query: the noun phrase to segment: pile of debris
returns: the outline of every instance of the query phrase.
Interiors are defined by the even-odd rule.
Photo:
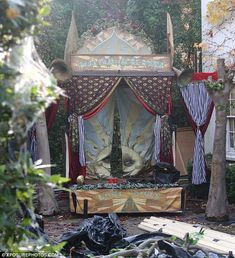
[[[226,250],[220,247],[223,241],[223,248],[232,248],[230,249],[225,249],[234,251],[235,236],[218,232],[213,233],[212,236],[208,235],[212,230],[208,230],[209,233],[205,234],[203,228],[196,232],[192,232],[192,225],[161,218],[152,217],[140,223],[139,227],[150,232],[142,234],[126,237],[126,230],[122,227],[116,214],[110,214],[106,217],[96,216],[87,219],[78,227],[71,231],[67,232],[62,235],[57,243],[51,241],[48,236],[44,232],[42,228],[43,224],[38,223],[38,219],[33,214],[30,210],[23,207],[25,212],[25,217],[31,218],[33,224],[26,229],[42,239],[46,243],[56,244],[61,243],[66,243],[57,257],[80,258],[123,258],[121,257],[151,258],[234,258],[232,252],[222,253],[219,254],[204,248],[208,242],[215,250]],[[212,246],[209,239],[218,236],[217,242],[215,241]],[[182,235],[183,230],[185,230],[185,236]],[[219,239],[223,234],[224,238]]]
[[[218,254],[211,252],[208,250],[202,250],[196,245],[198,240],[202,239],[204,233],[202,229],[198,234],[194,234],[192,238],[188,233],[183,240],[171,235],[160,232],[154,232],[138,235],[126,237],[126,230],[121,225],[116,214],[109,214],[108,217],[95,216],[92,218],[86,219],[79,227],[72,231],[66,233],[61,236],[59,242],[66,242],[66,243],[62,251],[65,256],[73,258],[99,257],[101,258],[134,257],[141,258],[145,257],[154,258],[204,258],[208,257],[213,258],[220,258],[225,257],[230,258],[234,257],[232,253],[226,254]]]

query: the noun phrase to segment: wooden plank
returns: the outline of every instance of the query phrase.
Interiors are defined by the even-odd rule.
[[[178,237],[183,239],[186,233],[191,233],[200,231],[200,227],[196,228],[189,224],[181,222],[179,223],[168,219],[152,217],[149,219],[144,219],[144,221],[140,223],[138,227],[144,230],[151,232],[156,231],[161,229],[163,233],[174,235]],[[215,252],[222,253],[227,253],[230,251],[235,252],[235,247],[234,236],[225,233],[221,233],[210,229],[208,233],[206,228],[204,239],[199,240],[198,244],[200,247],[209,249]]]
[[[178,222],[171,221],[169,222],[165,220],[159,223],[159,222],[155,220],[151,220],[145,219],[144,221],[152,225],[159,225],[163,227],[166,226],[174,227],[179,228],[190,233],[197,232],[199,232],[202,227],[205,229],[204,235],[209,238],[210,238],[215,241],[217,240],[221,240],[226,242],[227,243],[232,247],[235,246],[235,239],[233,235],[228,234],[205,228],[203,225],[194,225],[181,222],[178,223]]]
[[[180,231],[179,229],[169,228],[159,226],[155,226],[151,225],[146,222],[141,222],[138,226],[138,228],[145,230],[149,232],[152,232],[161,230],[163,233],[173,235],[179,238],[183,239],[185,235],[185,232]],[[211,242],[207,239],[202,239],[198,241],[198,246],[202,248],[205,248],[218,253],[222,254],[226,254],[230,251],[234,252],[235,251],[235,247],[230,248],[223,245],[218,245],[218,243],[212,242]]]
[[[156,223],[157,221],[157,223],[166,224],[164,223],[172,224],[175,226],[180,226],[181,228],[185,228],[194,230],[194,229],[199,231],[202,227],[206,229],[205,234],[214,238],[218,239],[225,240],[234,244],[235,247],[235,236],[233,235],[217,231],[207,228],[204,227],[204,225],[196,224],[191,224],[179,221],[167,219],[166,218],[158,217],[151,216],[150,218],[150,222],[151,220]]]
[[[144,222],[154,227],[165,228],[173,229],[174,230],[180,233],[184,236],[187,234],[185,233],[192,233],[199,232],[201,227],[200,228],[196,228],[190,227],[191,225],[188,227],[180,225],[174,224],[160,224],[152,223],[149,220],[145,219]],[[220,238],[216,238],[212,235],[208,235],[207,232],[207,230],[205,228],[205,233],[203,239],[204,240],[211,242],[216,243],[219,245],[225,246],[228,250],[232,250],[234,248],[235,244],[235,242],[229,242],[223,239],[224,238],[218,239]]]
[[[227,250],[229,249],[217,245],[212,243],[213,244],[208,244],[207,242],[203,242],[201,239],[199,244],[198,242],[198,245],[199,247],[207,249],[220,254],[226,254],[231,250]],[[146,231],[151,232],[159,231],[162,228],[156,229],[158,228],[153,228],[147,224],[147,225],[143,222],[141,222],[138,227],[139,228]],[[162,230],[163,233],[176,236],[177,237],[183,239],[182,234],[171,229],[166,229]]]

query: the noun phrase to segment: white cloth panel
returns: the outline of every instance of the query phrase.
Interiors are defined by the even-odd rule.
[[[68,141],[68,137],[66,133],[65,134],[66,151],[66,173],[65,177],[68,178],[69,178],[69,150]]]
[[[154,129],[155,143],[154,150],[155,158],[156,162],[160,162],[160,153],[161,137],[161,117],[158,115],[156,115],[156,121],[155,119]]]
[[[103,178],[103,179],[111,177],[111,171],[110,158],[112,147],[113,132],[114,116],[114,97],[112,96],[107,103],[99,112],[89,119],[84,121],[85,140],[84,145],[85,157],[86,161],[87,173],[86,178],[98,179]]]
[[[172,133],[172,144],[173,148],[172,146],[173,152],[173,165],[176,166],[176,134],[174,130]]]
[[[79,140],[79,161],[81,166],[86,166],[85,156],[84,151],[84,137],[85,139],[84,132],[84,121],[81,115],[80,117],[79,115],[78,120],[78,124]]]
[[[197,125],[197,129],[194,150],[193,162],[192,183],[196,184],[206,183],[205,161],[204,154],[204,139],[201,132],[199,127],[204,124],[208,115],[209,109],[212,101],[206,89],[204,82],[195,82],[187,85],[187,86],[180,88],[184,101],[192,118]]]

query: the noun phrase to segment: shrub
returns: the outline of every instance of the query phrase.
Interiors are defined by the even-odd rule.
[[[212,158],[212,154],[208,154],[205,156],[207,168],[207,183],[199,185],[193,185],[191,184],[192,180],[192,174],[193,162],[191,161],[188,162],[187,170],[188,172],[188,177],[190,184],[188,188],[189,192],[189,195],[192,197],[206,199],[208,195],[209,191],[209,187],[211,168]],[[235,203],[235,164],[227,162],[226,167],[226,185],[227,195],[229,203]]]
[[[230,203],[234,203],[235,205],[235,164],[227,164],[226,169],[226,183],[227,195],[229,202]]]

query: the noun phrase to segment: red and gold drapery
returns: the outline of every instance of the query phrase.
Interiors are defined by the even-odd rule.
[[[116,87],[121,77],[95,76],[73,76],[72,79],[65,83],[62,86],[69,98],[69,112],[78,115],[85,115],[88,113],[92,113],[92,111],[98,108],[106,98],[110,96]]]
[[[132,90],[137,98],[146,110],[154,115],[158,114],[163,117],[163,126],[161,130],[162,137],[161,138],[161,161],[172,162],[172,144],[170,127],[166,120],[166,115],[170,115],[172,103],[171,98],[172,76],[126,76],[124,78],[129,86]],[[100,111],[116,88],[123,77],[113,76],[74,76],[68,81],[62,85],[61,85],[69,99],[68,104],[68,108],[69,114],[73,114],[75,117],[82,115],[85,120],[90,118]],[[79,172],[79,166],[71,166],[70,169],[71,178],[75,179]],[[70,154],[73,160],[75,155]],[[78,149],[77,148],[73,151],[77,153]],[[68,136],[71,142],[72,137]],[[74,162],[70,162],[70,164],[74,164]]]
[[[105,99],[110,96],[115,89],[119,82],[122,77],[112,76],[73,76],[73,78],[67,82],[62,85],[62,86],[69,98],[69,107],[70,113],[75,113],[78,115],[86,115],[87,113],[91,113],[101,105]],[[169,114],[171,111],[171,98],[172,76],[129,76],[124,78],[135,94],[138,98],[142,100],[149,109],[148,111],[152,110],[156,113],[160,115]]]

